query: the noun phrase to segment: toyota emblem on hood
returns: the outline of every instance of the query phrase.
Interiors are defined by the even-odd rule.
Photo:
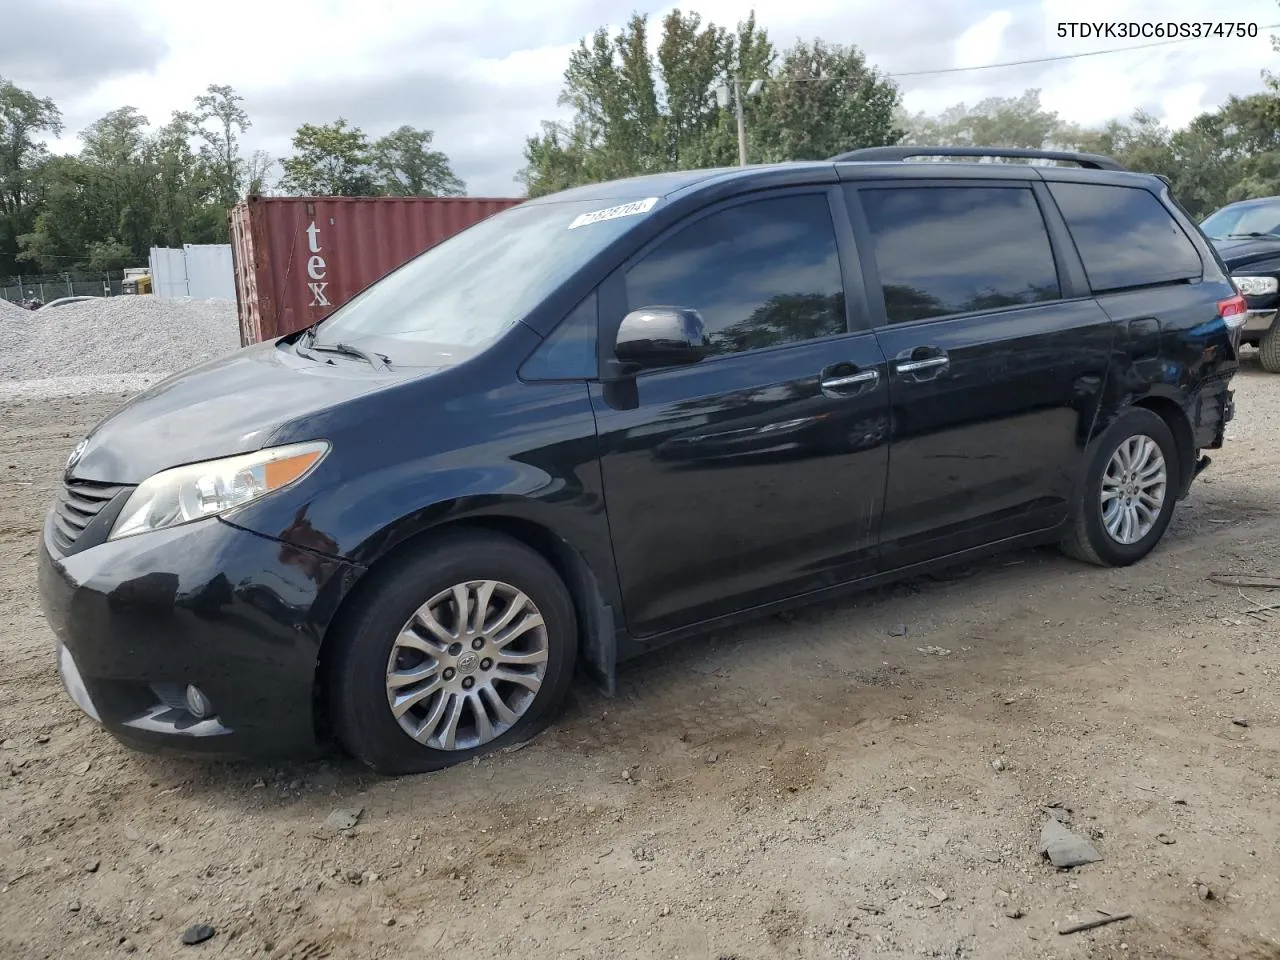
[[[87,445],[87,438],[81,440],[72,451],[67,460],[64,473],[69,477],[76,464],[78,463]]]

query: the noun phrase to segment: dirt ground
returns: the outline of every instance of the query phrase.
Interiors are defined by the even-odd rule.
[[[277,767],[156,759],[123,749],[74,709],[61,690],[33,588],[38,528],[69,447],[120,398],[3,403],[0,422],[0,957],[25,959],[135,956],[299,959],[416,957],[749,960],[772,958],[1280,958],[1280,610],[1280,591],[1219,586],[1206,578],[1216,573],[1280,576],[1280,380],[1250,365],[1236,380],[1238,413],[1225,448],[1179,510],[1165,543],[1144,563],[1121,572],[1089,568],[1047,551],[1024,552],[683,645],[625,670],[615,700],[580,688],[561,723],[523,749],[422,778],[379,780],[342,759]],[[1058,872],[1037,852],[1045,805],[1069,807],[1071,828],[1094,841],[1103,861]],[[1086,933],[1058,932],[1107,913],[1133,917]],[[353,831],[324,826],[335,809],[363,808]],[[199,922],[217,930],[203,945],[182,946],[182,931]]]

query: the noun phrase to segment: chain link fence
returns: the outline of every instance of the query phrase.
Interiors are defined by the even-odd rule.
[[[0,299],[16,302],[35,299],[44,304],[62,297],[77,296],[115,296],[121,294],[124,278],[123,270],[97,273],[72,272],[38,275],[18,275],[0,279]]]

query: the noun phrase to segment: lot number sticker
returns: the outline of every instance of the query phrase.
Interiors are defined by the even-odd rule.
[[[644,199],[580,215],[570,223],[568,229],[572,230],[590,224],[631,216],[644,214],[650,211],[656,204],[659,198],[654,197]]]

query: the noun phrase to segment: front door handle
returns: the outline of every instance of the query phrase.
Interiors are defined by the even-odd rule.
[[[862,384],[873,384],[879,380],[879,373],[877,369],[872,369],[851,374],[823,379],[821,385],[823,390],[838,390]]]
[[[925,359],[916,360],[900,361],[896,364],[896,368],[899,373],[909,373],[944,367],[949,364],[949,359],[946,355],[930,357]]]

